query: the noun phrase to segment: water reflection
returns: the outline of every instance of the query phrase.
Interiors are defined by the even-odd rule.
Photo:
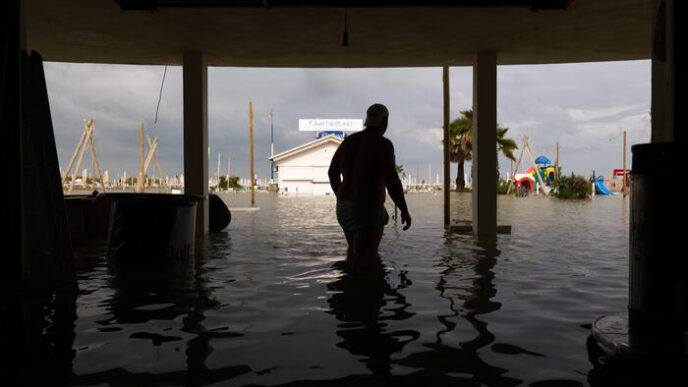
[[[109,268],[110,279],[108,287],[114,290],[114,294],[108,301],[113,318],[100,321],[102,325],[139,323],[155,320],[172,320],[180,315],[192,312],[196,302],[209,299],[207,292],[199,291],[201,298],[197,301],[194,280],[194,265],[192,260],[183,260],[140,262],[119,261],[110,263]]]
[[[394,320],[406,320],[414,315],[406,310],[410,305],[399,290],[410,286],[411,282],[404,271],[399,272],[399,285],[394,289],[386,279],[387,273],[380,263],[372,268],[361,269],[350,266],[346,260],[334,265],[344,273],[338,280],[327,285],[327,289],[334,292],[328,300],[330,311],[341,323],[337,325],[337,335],[343,339],[336,346],[348,350],[351,354],[366,357],[361,360],[374,375],[389,375],[391,367],[391,355],[402,351],[404,346],[419,337],[419,332],[412,330],[389,330],[388,322]]]
[[[0,374],[13,376],[1,385],[75,385],[298,384],[459,385],[507,385],[521,384],[572,385],[583,383],[590,366],[585,356],[584,341],[589,332],[580,326],[607,311],[617,311],[627,300],[628,207],[619,208],[619,200],[599,200],[572,204],[541,198],[503,198],[504,221],[516,225],[513,237],[500,237],[497,244],[478,243],[471,237],[444,235],[441,226],[441,197],[420,194],[409,198],[418,215],[411,233],[387,234],[387,245],[382,250],[386,264],[396,270],[367,277],[330,264],[347,248],[334,216],[333,198],[299,199],[259,196],[260,212],[237,212],[228,232],[198,244],[203,252],[196,260],[165,265],[112,265],[98,252],[77,258],[80,289],[77,303],[57,301],[52,297],[30,306],[0,306],[0,353],[6,361],[0,362]],[[470,209],[470,196],[456,207]],[[539,222],[526,221],[535,212]]]
[[[74,325],[77,318],[76,307],[77,289],[63,288],[52,292],[21,301],[10,302],[0,305],[0,372],[2,384],[7,386],[22,385],[66,385],[72,377],[72,362],[74,358],[73,346],[75,335]]]
[[[479,316],[497,311],[501,307],[501,303],[492,300],[496,293],[493,269],[500,253],[494,240],[485,240],[472,242],[472,238],[465,238],[448,234],[444,239],[449,253],[442,256],[436,266],[440,269],[440,276],[435,286],[441,297],[447,300],[451,314],[438,316],[439,322],[446,327],[436,333],[435,342],[424,344],[429,350],[412,354],[396,362],[401,365],[419,368],[441,374],[463,374],[471,376],[460,380],[476,382],[486,385],[500,385],[509,386],[521,384],[522,380],[505,376],[508,370],[488,364],[480,356],[479,351],[495,341],[495,336],[488,328],[488,324],[480,319]],[[453,343],[443,337],[457,328],[456,320],[466,320],[477,333],[472,339]],[[474,244],[473,249],[465,249],[467,243]],[[462,246],[460,250],[454,249],[456,245]],[[497,344],[497,349],[504,347]],[[455,243],[461,241],[465,243]]]
[[[102,326],[101,331],[118,331],[122,326],[139,327],[110,345],[130,349],[133,341],[137,341],[142,352],[157,353],[158,358],[150,363],[151,371],[157,368],[156,364],[174,363],[178,356],[183,356],[186,369],[163,372],[133,372],[114,363],[111,369],[95,373],[79,375],[73,383],[77,385],[108,384],[112,383],[126,385],[153,384],[157,385],[180,384],[202,385],[227,380],[252,371],[247,365],[234,365],[211,369],[206,364],[214,350],[213,342],[240,337],[242,333],[232,332],[226,327],[207,328],[204,323],[208,311],[219,308],[221,304],[214,296],[210,281],[211,272],[215,269],[208,264],[219,254],[228,255],[231,249],[228,235],[212,236],[200,244],[201,250],[197,251],[193,259],[140,262],[116,261],[108,264],[109,277],[108,286],[115,293],[107,301],[111,315],[96,322]],[[164,350],[164,346],[169,343],[186,350]],[[181,320],[181,327],[177,327],[179,323],[174,320]],[[163,347],[156,351],[151,347]]]

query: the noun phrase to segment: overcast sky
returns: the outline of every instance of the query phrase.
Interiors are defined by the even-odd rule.
[[[255,168],[258,177],[269,177],[270,121],[266,114],[273,110],[275,149],[277,153],[314,139],[314,132],[298,132],[298,118],[364,118],[366,108],[373,103],[384,103],[390,111],[389,128],[386,135],[395,145],[397,162],[413,175],[420,164],[421,178],[426,178],[430,162],[434,181],[437,173],[441,174],[442,68],[332,69],[212,68],[208,72],[209,101],[208,116],[210,155],[209,176],[216,176],[217,156],[221,152],[221,173],[226,175],[228,154],[232,158],[231,175],[249,177],[249,101],[253,101],[254,115]],[[623,130],[628,132],[628,162],[630,168],[631,144],[650,142],[650,94],[651,78],[649,61],[632,61],[557,65],[503,66],[498,67],[498,123],[511,129],[506,135],[521,145],[523,135],[527,135],[536,158],[542,154],[555,161],[556,141],[560,141],[560,163],[565,173],[608,175],[615,168],[621,168],[623,159]],[[83,130],[83,119],[94,119],[96,148],[101,167],[114,179],[126,170],[128,176],[135,175],[140,167],[140,123],[144,122],[146,133],[160,139],[157,153],[164,175],[183,173],[182,67],[168,67],[156,125],[154,121],[164,66],[46,63],[45,68],[60,165],[65,170]],[[457,67],[450,70],[451,116],[456,119],[460,110],[472,108],[472,71],[470,67]],[[500,155],[499,161],[502,173],[508,174],[509,161]],[[456,164],[452,164],[452,180],[456,173]],[[90,158],[81,166],[90,168]]]

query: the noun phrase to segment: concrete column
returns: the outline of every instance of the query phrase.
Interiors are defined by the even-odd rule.
[[[668,94],[673,88],[671,84],[667,66],[667,22],[666,17],[667,7],[665,2],[661,0],[654,0],[653,5],[654,21],[652,34],[653,38],[652,63],[652,83],[651,90],[652,94],[651,111],[652,130],[651,137],[653,143],[672,141],[672,132],[669,125],[666,122],[668,118],[665,113]]]
[[[450,184],[450,144],[449,137],[450,115],[450,107],[449,76],[449,67],[444,65],[443,70],[443,190],[444,212],[444,223],[445,227],[450,226],[450,194],[449,190]]]
[[[685,1],[665,0],[655,2],[656,10],[652,64],[652,143],[632,146],[630,234],[629,287],[629,328],[631,332],[656,338],[666,346],[672,343],[681,343],[684,330],[688,332],[688,286],[685,279],[688,263],[684,255],[675,253],[682,250],[683,228],[667,220],[667,213],[683,220],[688,212],[680,191],[660,189],[662,182],[675,180],[675,166],[682,163],[682,146],[685,141],[686,109],[688,105],[688,73],[680,39],[688,9]],[[676,351],[686,351],[686,347],[680,348],[677,344]]]
[[[5,230],[2,234],[3,256],[0,260],[0,302],[7,293],[2,285],[18,281],[22,278],[24,234],[23,200],[22,125],[21,63],[20,52],[23,48],[24,27],[22,14],[23,2],[19,0],[11,0],[0,3],[0,12],[2,19],[0,26],[5,34],[1,42],[4,56],[0,58],[5,72],[0,80],[1,92],[4,98],[0,98],[0,126],[3,131],[3,142],[6,148],[0,154],[0,162],[3,166],[5,173],[4,179],[7,183],[0,192],[0,197],[4,203],[9,204],[4,212],[0,226]]]
[[[202,54],[198,52],[184,52],[183,57],[184,150],[184,194],[201,195],[207,199],[208,195],[208,137],[207,114],[207,67],[204,62]],[[208,213],[208,199],[199,203],[196,222],[196,236],[202,236],[208,233],[209,228]]]
[[[497,96],[497,88],[496,81],[497,71],[496,52],[481,52],[476,55],[473,66],[473,135],[472,151],[473,155],[472,174],[473,178],[472,191],[472,219],[473,233],[480,238],[496,238],[497,225],[496,207],[496,169],[497,165],[496,142],[496,136],[497,120],[496,116]]]
[[[653,0],[654,21],[653,28],[652,73],[652,143],[667,142],[682,142],[686,140],[685,130],[688,120],[684,107],[688,104],[688,75],[685,69],[688,64],[688,58],[676,49],[681,47],[681,37],[685,32],[686,26],[682,18],[688,11],[688,5],[685,1],[667,0]]]

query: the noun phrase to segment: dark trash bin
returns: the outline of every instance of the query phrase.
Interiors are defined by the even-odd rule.
[[[79,246],[90,243],[103,243],[107,241],[110,224],[111,200],[101,195],[92,194],[94,195],[65,195],[64,199],[67,218],[71,241],[73,246]]]
[[[152,259],[183,258],[191,255],[194,248],[197,204],[205,197],[194,195],[156,194],[122,193],[103,194],[113,202],[108,245],[108,258],[120,260],[125,259],[148,260]]]

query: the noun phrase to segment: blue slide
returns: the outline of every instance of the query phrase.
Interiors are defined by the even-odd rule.
[[[602,177],[598,177],[600,178],[595,179],[595,186],[596,194],[603,195],[614,195],[605,185]]]
[[[595,172],[593,169],[592,180],[594,181],[595,185],[595,193],[601,195],[605,196],[608,195],[615,195],[605,186],[604,182],[604,178],[601,176],[597,177],[595,176]]]

